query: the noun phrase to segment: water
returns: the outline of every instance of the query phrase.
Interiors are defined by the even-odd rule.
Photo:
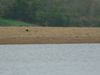
[[[100,75],[100,44],[66,44],[52,45],[48,44],[50,45],[0,45],[0,75]]]

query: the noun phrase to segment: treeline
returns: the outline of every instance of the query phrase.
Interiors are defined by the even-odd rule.
[[[86,26],[90,27],[91,26],[100,26],[100,8],[99,10],[100,5],[100,1],[98,0],[99,1],[93,0],[0,0],[0,17],[2,18],[11,19],[15,19],[15,20],[28,22],[30,23],[39,25],[44,26],[63,26],[67,27],[72,26],[82,26],[80,27]]]

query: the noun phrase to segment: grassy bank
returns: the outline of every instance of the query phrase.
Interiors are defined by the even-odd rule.
[[[27,23],[25,22],[12,20],[8,19],[4,19],[0,18],[0,26],[29,26],[33,25],[34,26],[33,24]]]

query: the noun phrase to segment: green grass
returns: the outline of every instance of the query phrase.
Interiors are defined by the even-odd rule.
[[[28,23],[24,22],[18,21],[13,20],[5,19],[0,18],[0,26],[36,26],[33,24]]]

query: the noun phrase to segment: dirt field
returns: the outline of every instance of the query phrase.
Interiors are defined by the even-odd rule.
[[[100,43],[100,28],[78,28],[70,27],[66,28],[65,26],[65,28],[61,27],[52,27],[54,28],[50,27],[0,27],[0,44],[58,44],[73,43]]]

